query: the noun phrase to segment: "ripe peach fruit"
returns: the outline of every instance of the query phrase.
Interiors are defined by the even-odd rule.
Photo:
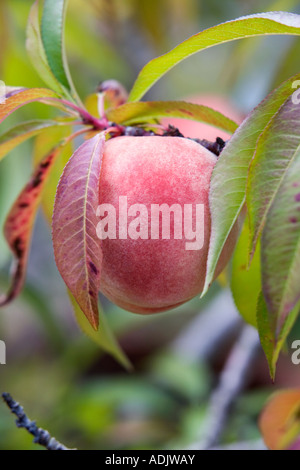
[[[110,204],[116,208],[117,218],[117,235],[119,228],[119,196],[127,196],[128,207],[137,203],[146,205],[150,216],[152,204],[166,204],[170,206],[174,204],[204,204],[204,244],[201,250],[186,250],[186,239],[173,239],[174,222],[171,216],[171,239],[151,239],[149,230],[149,239],[119,239],[118,234],[116,239],[107,238],[100,241],[103,252],[103,260],[101,290],[112,302],[129,311],[143,314],[164,311],[175,307],[200,294],[203,288],[210,237],[210,215],[208,197],[211,174],[217,159],[215,155],[199,144],[188,139],[176,137],[148,136],[140,137],[123,136],[114,138],[106,142],[100,179],[99,204]],[[236,238],[235,227],[225,246],[216,270],[215,277],[221,272],[231,256]],[[193,210],[193,223],[195,227],[195,210]],[[135,218],[130,216],[127,222]]]
[[[179,129],[182,134],[186,137],[205,139],[214,142],[216,137],[220,137],[225,141],[229,139],[230,135],[225,132],[207,124],[191,120],[176,118],[172,119],[163,119],[162,122],[166,127],[169,124]],[[210,107],[220,112],[229,118],[240,124],[243,119],[242,113],[239,112],[227,98],[221,95],[199,94],[201,95],[192,96],[184,98],[185,101]]]

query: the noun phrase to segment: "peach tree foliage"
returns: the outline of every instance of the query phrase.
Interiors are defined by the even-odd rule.
[[[300,74],[290,78],[269,94],[246,118],[240,126],[228,118],[208,107],[180,101],[140,101],[147,91],[174,66],[191,55],[216,45],[248,37],[271,35],[300,35],[300,16],[284,12],[271,12],[239,18],[202,31],[181,43],[169,52],[149,62],[140,72],[129,95],[112,80],[91,97],[98,102],[98,115],[92,115],[77,94],[68,68],[64,40],[64,30],[67,0],[36,0],[31,9],[27,29],[27,50],[33,65],[48,88],[13,88],[7,87],[5,100],[0,106],[0,122],[23,105],[37,101],[57,108],[58,114],[54,120],[38,120],[21,123],[0,136],[0,159],[25,140],[32,137],[48,139],[45,152],[40,144],[35,160],[36,165],[33,175],[18,197],[7,217],[4,229],[5,238],[15,258],[11,285],[7,293],[0,298],[0,306],[8,304],[19,294],[24,282],[33,227],[38,209],[41,203],[50,218],[58,177],[62,175],[56,197],[53,237],[58,267],[67,286],[78,323],[99,345],[129,367],[129,362],[119,347],[108,326],[98,301],[98,293],[100,289],[102,253],[96,238],[96,210],[98,202],[100,173],[105,142],[109,138],[125,135],[129,126],[135,126],[132,131],[144,135],[163,134],[165,130],[158,120],[164,117],[176,117],[204,122],[232,134],[214,168],[210,187],[211,235],[203,296],[209,287],[224,246],[233,227],[247,203],[247,214],[234,255],[231,285],[236,304],[244,319],[257,327],[273,378],[277,360],[283,344],[299,312],[300,290],[300,114],[299,93],[294,86],[300,79]],[[70,231],[76,232],[76,237],[63,246],[60,242],[64,228],[59,223],[59,214],[66,212]],[[79,135],[84,135],[86,141],[72,154],[73,140]],[[77,191],[71,193],[67,187],[73,185]],[[76,212],[73,204],[76,198]]]

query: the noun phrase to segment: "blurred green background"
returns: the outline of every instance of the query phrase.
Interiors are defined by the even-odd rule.
[[[61,280],[55,266],[51,242],[51,233],[44,216],[40,213],[35,229],[26,287],[18,300],[0,313],[0,338],[7,344],[7,365],[0,365],[0,392],[8,391],[23,405],[30,416],[68,446],[83,449],[135,449],[180,448],[196,443],[203,431],[202,426],[210,396],[229,349],[240,327],[227,288],[216,283],[204,300],[195,299],[172,312],[150,317],[142,317],[123,311],[102,298],[107,317],[134,366],[134,372],[128,373],[111,358],[104,354],[78,330]],[[270,10],[284,10],[300,13],[300,1],[214,0],[208,2],[197,0],[70,0],[66,28],[67,53],[74,81],[82,98],[94,92],[99,82],[113,77],[130,89],[138,72],[147,61],[167,51],[186,38],[205,28],[243,15]],[[299,39],[279,37],[245,40],[216,47],[188,59],[168,73],[148,94],[147,99],[177,99],[190,95],[222,94],[242,113],[246,114],[278,84],[300,70]],[[25,33],[27,19],[32,0],[0,0],[0,78],[9,86],[44,86],[32,67],[25,50]],[[224,434],[224,442],[258,439],[257,417],[266,399],[275,387],[270,383],[265,358],[260,354],[248,388],[236,405]],[[0,163],[0,222],[2,226],[10,206],[32,171],[32,140],[20,146]],[[0,402],[0,449],[35,449],[30,436],[15,427],[13,417]],[[29,105],[16,113],[1,126],[1,132],[22,120],[51,117],[55,111],[43,105]],[[223,310],[233,316],[231,327],[212,349],[202,347],[216,326],[214,315],[220,314],[220,329]],[[300,385],[299,371],[286,357],[279,363],[278,386]],[[1,236],[0,247],[0,291],[7,288],[10,256]],[[205,331],[202,327],[210,314],[214,319]],[[297,339],[299,324],[291,335]]]

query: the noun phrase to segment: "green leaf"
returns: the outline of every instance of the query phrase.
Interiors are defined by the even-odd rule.
[[[259,138],[255,154],[250,166],[247,188],[247,203],[251,233],[251,244],[250,249],[253,254],[256,242],[261,233],[266,221],[267,214],[280,188],[285,175],[296,156],[300,147],[300,105],[293,102],[292,96],[282,106],[274,116]]]
[[[0,162],[3,157],[17,146],[28,139],[37,135],[44,131],[46,129],[47,131],[54,127],[60,127],[60,123],[57,121],[37,120],[33,120],[22,123],[15,126],[0,136]]]
[[[26,48],[32,63],[37,72],[44,82],[52,89],[58,93],[65,95],[66,91],[54,75],[51,70],[49,66],[44,48],[42,41],[40,29],[39,10],[40,1],[38,0],[32,5],[30,12],[28,20],[27,29],[27,33]],[[69,97],[68,93],[66,97]]]
[[[236,43],[230,59],[230,68],[227,62],[225,62],[222,75],[222,79],[233,89],[233,85],[241,80],[252,70],[253,64],[257,59],[259,50],[264,47],[264,36],[261,36],[254,38],[250,41],[240,41]],[[261,9],[261,12],[265,12],[272,11],[277,12],[281,11],[290,12],[298,5],[299,0],[276,0],[270,2],[265,8]],[[272,89],[277,88],[286,78],[293,75],[298,72],[299,67],[297,68],[294,63],[294,68],[289,67],[285,67],[284,72],[278,80],[269,88]],[[297,53],[298,55],[299,50],[297,48]]]
[[[275,338],[274,329],[274,318],[268,309],[266,302],[262,293],[261,293],[258,300],[257,309],[257,325],[261,343],[267,359],[272,380],[275,380],[276,366],[279,355],[290,332],[299,314],[300,303],[292,310],[286,319],[279,335]]]
[[[69,70],[66,55],[64,37],[64,32],[67,4],[67,0],[44,0],[44,5],[42,17],[42,23],[41,27],[42,39],[47,59],[51,70],[56,78],[63,87],[72,93],[72,95],[80,101],[75,90]]]
[[[267,12],[243,17],[212,27],[197,34],[186,40],[167,53],[151,61],[145,65],[138,76],[129,96],[129,101],[138,101],[163,75],[183,60],[200,51],[216,45],[243,38],[267,35],[287,34],[296,35],[300,34],[300,15],[283,12]]]
[[[143,122],[149,122],[149,119],[165,117],[176,117],[199,121],[215,126],[227,132],[232,133],[236,130],[238,126],[235,122],[221,114],[221,113],[206,106],[190,103],[183,101],[162,101],[160,102],[138,102],[125,104],[107,113],[108,119],[114,122],[126,124],[135,124]]]
[[[100,326],[98,330],[99,331],[95,331],[78,305],[76,301],[70,291],[68,289],[68,292],[73,309],[76,320],[81,330],[94,342],[102,349],[112,355],[119,363],[123,365],[126,369],[131,370],[132,366],[129,360],[118,344],[114,335],[110,328],[106,318],[100,304],[98,308],[99,312],[99,322]]]
[[[270,208],[262,235],[261,244],[262,274],[263,290],[268,309],[273,318],[272,331],[275,337],[279,335],[285,323],[287,317],[300,299],[300,284],[299,280],[300,266],[300,145],[293,159],[292,159]],[[293,134],[291,130],[291,138]]]
[[[259,106],[252,111],[234,134],[222,152],[214,168],[211,181],[210,192],[210,203],[212,220],[210,244],[207,265],[207,271],[205,284],[202,296],[206,293],[208,288],[212,281],[217,263],[225,243],[236,221],[245,202],[246,188],[249,165],[254,154],[258,138],[262,132],[274,115],[286,100],[293,92],[292,84],[296,80],[300,78],[300,75],[296,75],[285,82],[277,89],[270,94],[266,99],[261,102]]]
[[[249,229],[247,221],[245,222],[233,256],[231,282],[231,290],[236,305],[240,313],[246,322],[256,327],[257,323],[256,318],[256,312],[258,297],[260,293],[261,289],[260,258],[260,247],[258,246],[249,268],[248,265],[248,256],[249,234]]]

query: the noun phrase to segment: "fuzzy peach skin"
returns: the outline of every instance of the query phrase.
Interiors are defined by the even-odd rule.
[[[176,118],[172,119],[163,119],[162,122],[165,126],[172,125],[180,130],[181,133],[186,137],[205,139],[214,142],[217,137],[221,137],[225,141],[230,138],[230,134],[227,133],[207,124],[191,120]],[[220,112],[240,125],[243,119],[243,116],[227,98],[221,95],[209,94],[203,94],[183,98],[184,101],[207,106],[215,110]]]
[[[132,312],[144,314],[163,311],[176,307],[201,293],[204,283],[210,235],[210,217],[208,197],[211,174],[217,159],[215,155],[196,142],[184,138],[174,137],[149,136],[145,137],[116,137],[106,142],[100,179],[100,204],[109,203],[117,209],[117,238],[101,240],[103,259],[101,286],[101,292],[114,303],[123,308]],[[150,239],[150,204],[165,204],[179,204],[204,204],[204,244],[202,249],[195,251],[186,250],[186,239],[174,239],[171,226],[171,239]],[[129,206],[138,203],[146,205],[149,215],[149,239],[118,239],[119,196],[127,196]],[[231,256],[237,236],[237,228],[234,229],[225,246],[215,273],[215,277],[222,271]],[[193,223],[195,223],[195,206],[193,206]],[[128,217],[128,223],[136,217]]]

